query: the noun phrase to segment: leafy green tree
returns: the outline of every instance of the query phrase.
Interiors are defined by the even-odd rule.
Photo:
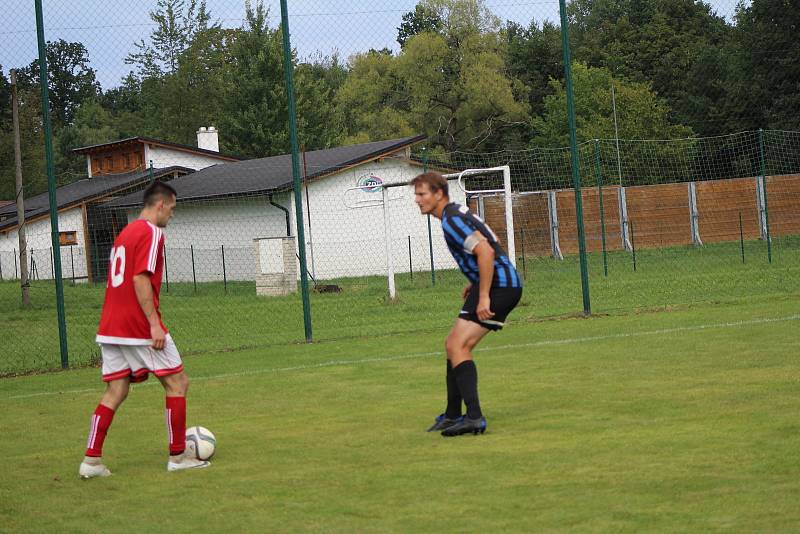
[[[543,21],[540,27],[534,19],[527,28],[513,22],[507,24],[504,33],[508,42],[508,70],[511,76],[523,83],[528,89],[528,101],[532,114],[538,114],[543,111],[544,97],[551,93],[550,79],[560,80],[564,77],[560,28],[549,21]]]
[[[288,127],[288,109],[284,76],[282,34],[280,28],[269,27],[269,12],[261,0],[252,5],[247,1],[245,26],[236,31],[230,49],[220,122],[227,148],[232,152],[247,157],[262,157],[286,153],[290,150]],[[344,73],[336,58],[297,65],[295,53],[291,59],[295,65],[295,96],[297,107],[298,134],[301,145],[310,150],[332,146],[339,137],[339,120],[332,103],[333,94],[342,83]]]
[[[255,6],[247,5],[245,27],[238,31],[231,49],[231,63],[225,90],[223,113],[221,117],[221,129],[227,138],[229,150],[246,157],[261,157],[283,152],[288,143],[288,131],[284,121],[287,116],[282,63],[282,42],[280,32],[268,26],[268,11],[260,1]]]
[[[124,78],[120,87],[111,90],[102,100],[119,124],[117,130],[128,135],[147,135],[179,143],[194,144],[197,127],[218,123],[224,91],[224,82],[230,56],[228,50],[234,31],[222,29],[218,23],[212,22],[205,0],[191,0],[187,3],[183,0],[159,0],[156,9],[149,14],[156,26],[147,41],[143,40],[135,44],[138,51],[126,57],[126,62],[137,69]]]
[[[146,121],[147,115],[143,112],[145,97],[142,92],[142,81],[130,72],[122,81],[120,85],[104,92],[96,101],[108,112],[116,125],[115,129],[121,138],[143,135],[154,135]]]
[[[48,85],[51,117],[55,129],[71,122],[77,110],[84,100],[95,98],[102,91],[96,79],[96,71],[89,66],[88,51],[82,43],[70,42],[60,39],[46,44],[46,55],[49,81]],[[38,58],[19,71],[18,82],[20,89],[31,91],[38,90],[40,69]]]
[[[86,177],[86,168],[85,157],[73,154],[72,149],[103,143],[125,137],[119,133],[112,115],[95,99],[84,103],[76,113],[73,123],[61,129],[56,136],[54,147],[59,184],[65,184]]]
[[[414,11],[406,13],[402,16],[402,22],[398,30],[397,42],[403,47],[408,39],[413,36],[425,32],[438,33],[442,30],[443,22],[436,12],[435,12],[421,3],[416,5]]]
[[[481,149],[488,150],[507,144],[517,130],[524,130],[528,120],[525,86],[508,76],[505,60],[507,44],[499,32],[499,22],[479,0],[426,0],[420,4],[442,20],[440,33],[424,32],[409,37],[398,56],[376,53],[359,54],[351,58],[351,71],[337,98],[337,104],[344,114],[344,127],[349,141],[374,140],[425,132],[429,137],[431,145],[443,147],[445,151]]]
[[[607,69],[588,67],[580,62],[572,65],[577,137],[579,142],[595,139],[607,139],[615,136],[611,91],[611,85],[614,84],[618,125],[620,138],[631,139],[661,139],[684,138],[693,134],[691,128],[671,122],[669,105],[654,93],[648,83],[616,81]],[[569,133],[567,116],[566,93],[563,81],[551,80],[552,94],[545,97],[544,113],[531,119],[536,136],[532,139],[533,146],[561,147],[569,145]]]
[[[23,176],[26,198],[47,191],[47,179],[45,169],[44,140],[41,117],[41,100],[37,89],[25,89],[18,86],[20,135]],[[0,167],[0,199],[6,199],[10,200],[15,198],[15,173],[13,135],[12,125],[10,121],[0,129],[0,160],[8,163]]]
[[[396,59],[392,55],[372,51],[363,54],[359,54],[352,58],[349,75],[337,95],[337,106],[341,111],[346,134],[345,143],[364,142],[403,136],[412,134],[413,130],[409,121],[412,117],[399,109],[402,104],[402,95],[396,90],[401,83],[395,72]]]
[[[3,72],[2,64],[0,67],[0,129],[3,129],[6,122],[10,122],[12,114],[11,111],[11,87],[10,82]]]
[[[197,34],[212,28],[218,28],[218,24],[211,24],[211,15],[207,10],[205,0],[190,0],[188,7],[183,0],[158,0],[156,9],[148,14],[156,26],[151,34],[148,42],[142,40],[134,44],[138,51],[129,55],[124,62],[134,65],[138,68],[138,75],[142,78],[155,78],[165,74],[173,74],[178,70],[180,57],[191,45]]]
[[[800,27],[800,10],[795,2],[788,0],[753,0],[749,5],[741,3],[736,14],[736,29],[734,33],[734,45],[737,77],[730,85],[736,92],[728,97],[741,104],[741,109],[733,110],[740,118],[740,124],[750,129],[761,128],[796,130],[800,129],[800,45],[797,32]]]
[[[344,81],[339,78],[340,73],[336,72],[337,66],[328,67],[314,63],[300,63],[295,70],[296,98],[298,130],[298,137],[302,147],[307,150],[315,150],[332,147],[338,144],[341,138],[341,119],[332,102],[339,86]]]
[[[500,29],[500,21],[486,5],[484,0],[422,0],[420,4],[426,12],[441,20],[441,27],[438,33],[444,36],[450,48],[458,49],[466,38],[468,39],[477,34],[497,33]]]
[[[651,83],[654,91],[669,103],[679,122],[700,126],[712,119],[691,103],[693,98],[702,97],[703,88],[691,85],[687,73],[693,70],[697,73],[706,60],[708,51],[723,45],[730,34],[732,28],[706,4],[692,0],[574,0],[569,4],[573,58],[592,67],[605,67],[618,78]]]
[[[610,88],[614,84],[616,96],[616,105],[620,139],[627,140],[687,138],[693,134],[691,128],[672,123],[670,109],[667,103],[653,92],[647,83],[615,81],[608,69],[588,67],[580,62],[572,65],[575,106],[577,141],[581,143],[595,139],[614,139],[615,133]],[[634,141],[623,143],[622,158],[623,182],[628,185],[656,183],[672,176],[676,161],[686,163],[686,147],[672,143],[645,144]],[[531,146],[553,148],[569,146],[569,135],[565,87],[563,81],[551,80],[553,94],[545,97],[545,113],[532,119],[532,129],[535,133]],[[552,165],[557,169],[570,169],[569,154],[566,150],[552,156],[559,160]],[[583,161],[593,156],[592,147],[583,145],[581,151]],[[594,184],[594,173],[583,173],[584,184]],[[688,169],[680,176],[684,180],[690,179]],[[604,160],[612,157],[606,154]],[[605,143],[606,150],[611,146]]]

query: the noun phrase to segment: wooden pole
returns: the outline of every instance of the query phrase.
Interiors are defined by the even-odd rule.
[[[22,304],[25,308],[30,306],[29,285],[29,278],[27,260],[27,244],[25,228],[24,193],[23,189],[20,134],[16,74],[16,70],[11,70],[12,100],[12,111],[14,135],[15,166],[16,168],[16,200],[19,244],[20,250],[20,283],[22,298]]]

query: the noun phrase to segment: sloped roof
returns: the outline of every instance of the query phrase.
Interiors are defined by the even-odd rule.
[[[109,174],[88,179],[84,179],[56,188],[57,205],[59,210],[82,202],[114,193],[150,179],[150,170],[115,174]],[[32,218],[45,214],[49,211],[49,193],[45,192],[25,199],[25,215],[26,219]],[[0,219],[12,216],[0,222],[0,230],[17,226],[16,203],[13,202],[0,208]],[[195,171],[178,165],[165,168],[153,170],[153,178],[160,178],[175,172],[190,173]],[[141,202],[141,193],[136,193]]]
[[[170,181],[170,185],[176,189],[178,196],[178,201],[199,200],[259,193],[263,194],[285,190],[292,187],[293,181],[291,154],[214,165],[197,171],[190,175],[182,176]],[[301,175],[305,166],[305,180],[312,180],[398,151],[424,140],[424,135],[346,146],[329,149],[305,152],[305,162],[301,159]],[[129,207],[137,204],[139,200],[135,195],[128,195],[108,204],[111,207]]]
[[[170,142],[153,138],[140,136],[136,136],[94,145],[72,149],[72,152],[79,154],[87,154],[115,148],[124,145],[137,143],[158,145],[187,152],[192,152],[228,160],[242,160],[243,158],[239,156],[228,154],[224,154],[213,150],[203,149],[193,146]]]

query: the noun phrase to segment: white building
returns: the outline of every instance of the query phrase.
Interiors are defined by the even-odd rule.
[[[388,209],[384,211],[382,187],[355,189],[359,186],[408,182],[423,170],[422,165],[411,158],[410,148],[425,137],[417,136],[348,146],[304,153],[300,165],[303,182],[302,204],[308,272],[315,281],[386,274],[387,265],[385,244],[388,235],[394,272],[429,270],[431,263],[427,217],[420,215],[410,186],[387,188]],[[170,181],[178,194],[178,204],[173,219],[165,232],[168,277],[170,281],[193,281],[253,280],[262,268],[256,255],[254,239],[297,236],[291,155],[282,155],[213,166]],[[434,265],[436,269],[456,268],[447,250],[438,220],[431,223]],[[134,194],[109,204],[109,211],[122,210],[130,221],[138,214],[138,200]],[[464,203],[464,193],[451,183],[451,199]]]
[[[57,188],[56,192],[62,273],[62,277],[77,280],[104,279],[108,254],[113,238],[126,223],[125,219],[117,219],[115,214],[98,210],[98,206],[120,196],[144,189],[152,179],[168,180],[214,164],[236,161],[240,158],[218,153],[217,131],[211,127],[198,130],[198,148],[142,137],[137,137],[76,149],[75,153],[86,156],[88,178]],[[29,270],[32,279],[51,279],[53,275],[53,255],[48,192],[25,199],[25,223]],[[0,206],[0,279],[15,279],[19,277],[19,241],[16,203]],[[152,160],[153,170],[148,167]]]

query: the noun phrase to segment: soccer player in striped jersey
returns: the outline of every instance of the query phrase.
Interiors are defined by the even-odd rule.
[[[168,471],[207,467],[209,463],[185,455],[185,432],[187,379],[179,352],[161,319],[159,308],[159,296],[164,266],[164,230],[172,216],[176,201],[176,192],[169,184],[155,181],[144,193],[144,206],[139,218],[126,226],[116,238],[111,253],[106,293],[96,340],[101,348],[102,376],[106,389],[92,417],[85,457],[79,468],[79,476],[84,479],[109,476],[112,472],[102,463],[102,452],[104,441],[116,411],[128,395],[130,382],[141,382],[147,379],[150,373],[155,374],[164,388],[166,397],[166,421],[169,443]]]
[[[485,223],[466,208],[449,201],[447,180],[439,173],[427,172],[416,177],[411,182],[415,189],[415,200],[422,214],[430,214],[440,219],[448,248],[459,267],[469,282],[463,292],[464,304],[446,340],[447,364],[446,378],[447,402],[445,412],[438,416],[428,431],[441,431],[442,436],[455,436],[465,434],[482,434],[488,426],[480,406],[477,384],[477,370],[472,357],[472,350],[489,331],[501,329],[507,316],[519,302],[522,292],[522,284],[519,275],[492,231]],[[466,415],[462,417],[462,400],[466,407]]]

